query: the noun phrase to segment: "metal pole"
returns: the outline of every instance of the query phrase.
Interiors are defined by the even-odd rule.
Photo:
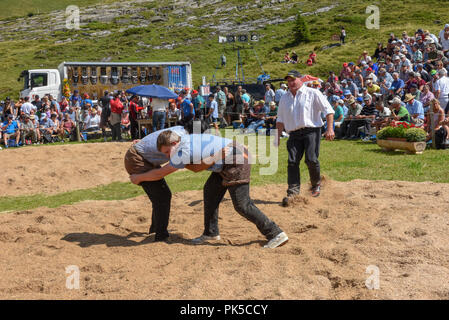
[[[81,141],[80,134],[79,120],[80,118],[79,113],[79,109],[77,108],[75,108],[75,115],[76,129],[77,141],[79,142]]]
[[[430,115],[431,134],[432,140],[432,148],[435,149],[436,149],[435,132],[434,113],[431,105],[430,108],[431,108],[429,113]]]

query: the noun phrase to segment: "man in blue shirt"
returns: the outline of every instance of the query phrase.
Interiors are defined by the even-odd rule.
[[[202,112],[203,111],[205,106],[204,107],[205,102],[203,97],[201,96],[197,90],[193,90],[192,95],[193,99],[192,100],[193,106],[194,104],[194,109],[196,118],[200,118],[203,115]]]
[[[1,131],[3,132],[3,136],[5,147],[8,148],[8,140],[11,138],[16,138],[16,145],[18,146],[20,138],[20,132],[18,122],[13,120],[13,115],[9,114],[7,119],[3,124],[1,127]]]
[[[130,180],[136,184],[146,181],[158,180],[182,168],[186,168],[195,172],[208,170],[212,172],[204,187],[204,230],[203,235],[193,240],[193,242],[199,244],[209,240],[220,240],[218,224],[218,207],[226,192],[229,191],[234,207],[239,214],[256,225],[259,231],[267,238],[268,242],[264,247],[269,248],[274,248],[284,244],[288,241],[287,235],[272,221],[265,216],[254,204],[250,197],[249,185],[251,168],[248,151],[245,147],[235,143],[231,140],[208,134],[195,134],[181,137],[175,133],[168,130],[160,134],[157,141],[158,150],[170,157],[170,163],[163,167],[143,174],[131,175]]]
[[[406,105],[406,108],[410,114],[411,120],[415,125],[416,126],[422,126],[424,123],[424,111],[422,103],[419,101],[415,100],[415,96],[409,93],[405,95],[404,103],[405,101]]]
[[[184,123],[186,123],[193,119],[195,115],[195,111],[193,103],[186,97],[186,91],[183,90],[181,93],[181,97],[183,100],[181,104],[181,109]]]
[[[127,152],[124,160],[125,168],[130,175],[144,173],[159,168],[164,163],[168,162],[169,158],[164,154],[157,150],[157,139],[160,134],[167,129],[154,132],[146,136],[141,140],[135,140],[130,148]],[[162,178],[156,181],[142,181],[139,184],[144,190],[152,203],[152,221],[149,234],[156,232],[155,241],[165,241],[169,236],[167,229],[169,221],[170,208],[171,202],[171,191],[165,180]],[[182,137],[187,133],[182,126],[176,126],[169,129]]]

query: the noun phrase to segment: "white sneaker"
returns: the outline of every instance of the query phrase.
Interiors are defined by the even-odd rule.
[[[199,237],[195,238],[190,241],[195,244],[199,244],[203,243],[207,241],[214,240],[219,241],[217,240],[221,240],[221,239],[220,235],[216,236],[212,236],[202,235]]]
[[[280,246],[284,244],[288,241],[288,237],[285,232],[282,232],[269,241],[268,242],[264,247],[265,248],[275,248]]]

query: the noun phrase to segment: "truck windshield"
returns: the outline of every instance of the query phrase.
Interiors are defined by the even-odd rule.
[[[24,76],[24,90],[28,89],[29,87],[29,75],[27,71],[26,74]]]
[[[31,75],[31,88],[47,86],[48,84],[48,75],[45,73],[34,73],[32,74]]]

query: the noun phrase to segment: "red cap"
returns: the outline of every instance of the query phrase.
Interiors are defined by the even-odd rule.
[[[193,90],[192,94],[193,93],[194,94],[198,94],[198,91],[197,90]]]
[[[182,100],[182,97],[178,97],[177,100],[180,101]]]
[[[373,69],[371,68],[367,68],[367,71],[373,71]]]
[[[89,96],[86,92],[84,95],[84,99],[85,97],[86,99],[90,97]]]
[[[343,63],[343,67],[347,67],[349,65],[347,63]]]

